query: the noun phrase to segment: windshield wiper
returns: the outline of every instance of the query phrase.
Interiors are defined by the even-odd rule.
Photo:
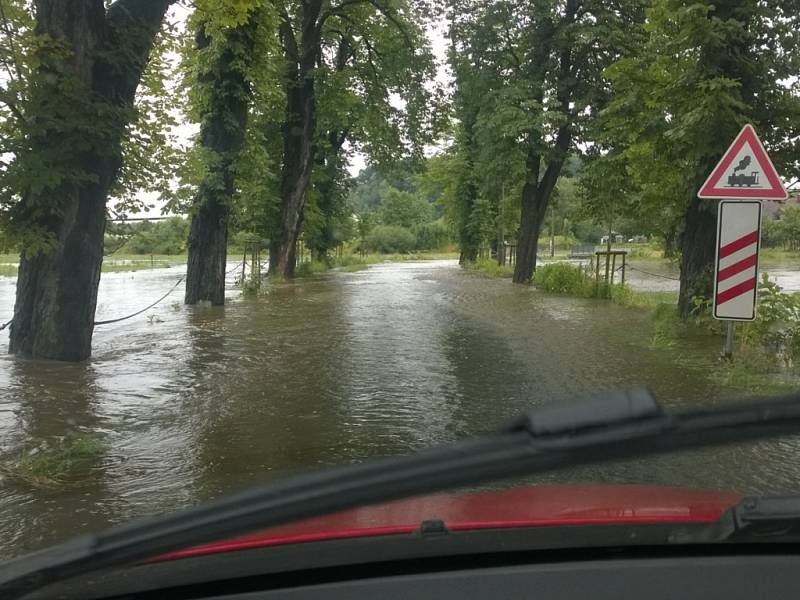
[[[295,476],[174,514],[114,527],[97,534],[85,535],[43,551],[0,565],[0,597],[13,599],[52,583],[107,568],[121,566],[165,553],[291,522],[355,507],[516,476],[540,473],[553,469],[783,435],[800,433],[800,395],[755,401],[722,408],[669,413],[663,411],[646,390],[616,392],[571,403],[537,408],[503,431],[411,455]]]

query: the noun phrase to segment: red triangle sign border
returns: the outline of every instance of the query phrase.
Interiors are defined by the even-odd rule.
[[[742,129],[717,165],[712,171],[698,193],[698,198],[705,199],[786,199],[788,195],[773,164],[751,124],[747,124]],[[718,187],[725,173],[741,149],[747,143],[751,147],[754,156],[769,184],[770,188],[724,188]]]

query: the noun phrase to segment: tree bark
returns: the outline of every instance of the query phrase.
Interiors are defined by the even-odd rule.
[[[569,125],[564,125],[559,129],[552,152],[552,157],[540,182],[538,178],[541,161],[541,157],[532,145],[527,160],[527,172],[528,180],[523,187],[520,229],[517,252],[517,259],[512,280],[515,283],[525,284],[530,282],[535,271],[538,253],[538,240],[550,200],[565,160],[567,151],[571,143],[572,135]]]
[[[685,226],[681,241],[680,289],[678,303],[678,314],[683,320],[691,314],[692,301],[695,296],[711,299],[713,292],[713,274],[716,250],[716,215],[718,200],[701,200],[695,197],[689,204],[686,211]]]
[[[247,72],[253,55],[258,15],[254,13],[246,24],[225,32],[224,47],[214,62],[199,79],[198,85],[208,86],[211,97],[208,102],[209,111],[204,116],[201,132],[201,142],[204,149],[214,157],[194,199],[189,238],[185,303],[191,305],[206,301],[214,305],[223,305],[225,298],[225,271],[227,256],[228,226],[232,198],[235,192],[235,162],[244,144],[249,102],[251,95]],[[197,48],[203,50],[212,42],[201,25],[197,35]]]
[[[21,255],[13,322],[11,326],[9,352],[30,357],[80,362],[90,356],[102,256],[107,196],[121,164],[121,144],[127,119],[121,117],[114,126],[97,132],[99,140],[82,140],[90,150],[65,148],[64,130],[73,126],[65,116],[65,123],[45,124],[28,134],[32,155],[50,156],[48,149],[61,147],[64,151],[54,169],[81,172],[87,176],[41,193],[25,190],[18,211],[17,226],[37,230],[48,236],[52,243],[49,251]],[[103,0],[36,0],[37,32],[64,43],[71,51],[69,58],[46,62],[40,71],[43,83],[34,93],[35,106],[73,101],[59,90],[68,81],[74,81],[84,92],[84,103],[75,107],[76,119],[87,119],[107,108],[129,116],[135,95],[149,52],[169,4],[169,0],[119,0],[105,10]],[[53,208],[45,212],[38,209],[42,204]]]
[[[520,233],[517,251],[517,258],[512,281],[516,283],[529,283],[535,271],[538,254],[538,241],[550,197],[545,198],[537,185],[529,182],[523,187]]]
[[[672,225],[664,235],[664,245],[663,258],[674,258],[676,250],[677,232],[677,225]]]
[[[302,27],[299,44],[292,28],[290,19],[285,14],[281,27],[281,37],[284,48],[287,72],[286,85],[286,112],[283,130],[283,163],[281,177],[281,213],[277,229],[272,236],[270,247],[270,273],[287,278],[294,277],[296,246],[300,231],[301,218],[311,179],[312,166],[314,161],[314,139],[316,128],[316,101],[314,79],[314,69],[320,52],[321,38],[321,26],[318,21],[322,6],[322,0],[311,0],[303,4]]]

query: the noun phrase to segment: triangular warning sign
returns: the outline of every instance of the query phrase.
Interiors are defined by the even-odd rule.
[[[721,199],[786,199],[788,195],[777,172],[752,126],[748,124],[744,127],[701,188],[698,194],[698,198]]]

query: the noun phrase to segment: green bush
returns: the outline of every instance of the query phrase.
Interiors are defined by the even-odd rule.
[[[546,292],[572,295],[582,297],[590,297],[594,295],[594,284],[590,277],[579,268],[567,263],[554,263],[537,268],[534,277],[534,284],[536,288]]]
[[[431,221],[433,217],[432,207],[425,199],[415,194],[391,188],[384,197],[383,204],[380,212],[381,220],[384,225],[390,225],[411,228]]]
[[[447,226],[441,221],[434,221],[425,223],[415,226],[412,230],[416,238],[416,250],[430,250],[442,248],[447,245],[450,240],[450,235]]]
[[[495,259],[489,258],[479,258],[474,263],[470,263],[466,266],[471,269],[476,270],[494,277],[511,277],[513,274],[513,267],[509,265],[499,265]]]
[[[372,251],[385,254],[396,253],[407,253],[413,251],[416,245],[416,239],[411,230],[400,226],[382,225],[374,228],[367,237],[366,242],[367,247]]]
[[[138,227],[138,231],[122,246],[121,252],[131,254],[156,254],[175,255],[185,252],[189,233],[189,220],[178,217],[155,223],[145,223]]]

